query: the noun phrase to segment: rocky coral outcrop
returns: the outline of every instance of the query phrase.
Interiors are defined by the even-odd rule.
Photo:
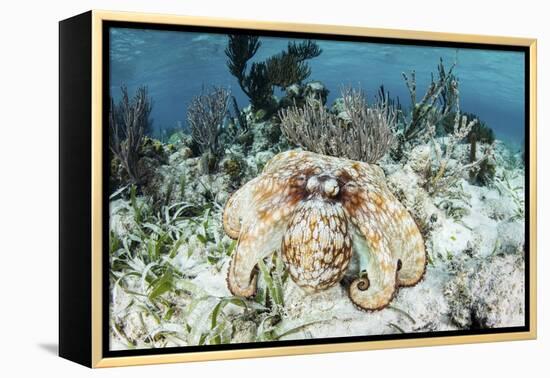
[[[524,326],[525,291],[524,270],[525,262],[522,255],[517,254],[512,255],[494,255],[487,259],[476,260],[466,264],[457,270],[456,276],[445,285],[445,296],[448,301],[450,311],[449,315],[453,322],[462,328],[472,329],[519,326]]]

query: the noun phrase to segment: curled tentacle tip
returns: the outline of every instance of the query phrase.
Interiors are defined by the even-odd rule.
[[[356,285],[357,285],[358,290],[362,291],[366,291],[369,288],[370,284],[369,280],[367,277],[363,277],[359,279]]]

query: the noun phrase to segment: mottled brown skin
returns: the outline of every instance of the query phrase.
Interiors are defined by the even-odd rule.
[[[379,310],[389,304],[399,286],[413,286],[423,278],[426,264],[426,254],[423,239],[412,217],[387,188],[382,170],[374,165],[302,151],[288,151],[280,154],[271,159],[260,176],[249,182],[231,196],[226,205],[223,217],[226,234],[239,240],[228,271],[228,287],[233,294],[248,297],[256,293],[256,266],[259,260],[265,258],[279,248],[293,280],[308,292],[324,290],[338,283],[344,276],[353,253],[358,255],[361,270],[367,272],[350,283],[349,295],[354,304],[365,310]]]
[[[304,202],[298,206],[283,238],[282,245],[283,259],[289,268],[290,275],[299,286],[310,292],[327,289],[340,281],[345,273],[352,254],[352,242],[343,208],[338,203],[325,201],[315,198]]]

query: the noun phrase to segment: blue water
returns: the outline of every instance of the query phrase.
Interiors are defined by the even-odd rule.
[[[409,105],[409,94],[400,73],[415,70],[417,77],[417,95],[420,99],[430,81],[430,73],[435,72],[440,56],[449,67],[455,59],[457,63],[455,73],[460,79],[461,107],[462,111],[474,113],[494,130],[498,138],[513,143],[522,143],[524,139],[524,53],[518,52],[366,43],[321,41],[317,42],[323,50],[322,54],[309,62],[312,73],[308,80],[320,80],[330,90],[329,105],[337,97],[343,84],[363,88],[371,100],[382,83],[392,96],[398,96],[403,105]],[[236,80],[228,71],[224,52],[227,42],[226,35],[166,31],[113,28],[110,34],[110,74],[111,92],[115,99],[119,96],[121,84],[127,85],[131,94],[138,86],[147,85],[154,102],[152,114],[155,128],[169,128],[178,125],[185,126],[186,109],[192,97],[200,93],[202,87],[213,85],[229,87],[242,108],[248,104],[248,99],[241,91]],[[289,39],[264,37],[260,48],[253,60],[262,60],[286,48]]]

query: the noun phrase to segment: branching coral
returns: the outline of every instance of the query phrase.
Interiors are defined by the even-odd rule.
[[[228,44],[225,50],[225,53],[228,58],[227,65],[231,74],[237,78],[240,86],[244,93],[250,96],[248,87],[245,82],[248,61],[254,56],[261,45],[261,43],[258,36],[238,35],[228,35]]]
[[[322,51],[315,42],[309,40],[299,43],[289,42],[287,50],[273,56],[262,62],[253,62],[248,73],[247,71],[248,61],[255,55],[261,45],[257,36],[237,35],[229,35],[228,44],[225,53],[228,58],[227,65],[231,74],[237,78],[240,87],[250,100],[254,110],[269,108],[272,101],[273,87],[279,87],[284,90],[290,85],[301,82],[310,76],[311,71],[305,61],[320,55]]]
[[[147,93],[147,87],[139,87],[133,99],[130,99],[127,88],[124,85],[121,89],[122,93],[122,98],[117,106],[112,98],[109,116],[110,137],[109,142],[110,148],[112,152],[119,160],[127,173],[132,184],[140,184],[141,180],[141,173],[138,166],[139,158],[139,153],[144,137],[145,132],[149,127],[149,118],[152,108],[152,103],[150,98]]]
[[[476,148],[477,142],[492,144],[495,140],[495,136],[493,130],[487,126],[484,122],[478,121],[472,128],[467,136],[467,139],[470,144],[471,157],[470,160],[472,162],[476,160]],[[468,118],[472,118],[476,116],[469,114],[465,114]]]
[[[494,136],[489,128],[472,115],[460,112],[459,89],[459,81],[453,72],[455,63],[447,70],[440,58],[436,76],[432,75],[432,79],[422,100],[417,103],[416,82],[416,76],[414,70],[410,75],[402,74],[410,95],[411,109],[407,114],[399,107],[394,107],[398,115],[398,124],[397,147],[393,152],[398,161],[416,145],[420,143],[428,142],[430,146],[430,158],[425,162],[424,177],[424,187],[429,193],[434,194],[448,190],[462,177],[465,172],[487,171],[485,164],[492,153],[492,143]],[[453,157],[453,153],[457,145],[466,141],[470,142],[470,155],[468,163],[457,162]],[[481,141],[491,144],[485,150],[482,157],[476,158],[477,141]]]
[[[268,78],[272,85],[277,86],[284,90],[289,86],[293,84],[300,83],[309,77],[311,73],[311,68],[304,62],[320,55],[322,51],[314,41],[307,40],[297,44],[293,42],[289,42],[287,50],[282,52],[267,59],[266,63]]]
[[[385,101],[379,102],[372,107],[368,107],[364,92],[349,88],[342,91],[343,102],[347,120],[343,120],[328,111],[319,100],[308,98],[303,109],[295,106],[286,109],[282,109],[279,113],[282,131],[291,142],[308,150],[326,155],[342,157],[372,163],[376,162],[385,155],[394,142],[393,129],[396,118],[395,114]]]
[[[252,65],[249,74],[244,77],[242,86],[246,88],[245,94],[249,97],[253,109],[256,110],[269,108],[272,104],[273,87],[267,78],[268,75],[267,70],[267,66],[265,62],[252,63]]]
[[[466,117],[468,122],[477,119],[477,121],[473,126],[465,138],[465,139],[470,145],[470,163],[476,160],[477,142],[491,144],[495,141],[495,135],[493,130],[484,122],[479,119],[475,114],[463,112],[462,115]],[[451,114],[442,121],[442,134],[451,134],[454,130],[454,119],[456,114]]]
[[[214,87],[211,92],[207,93],[203,92],[194,98],[188,108],[187,113],[187,120],[190,126],[193,140],[199,145],[201,152],[209,151],[217,152],[220,147],[218,140],[223,128],[223,122],[227,114],[228,106],[229,92],[225,89],[221,87]]]
[[[326,155],[337,156],[340,152],[341,147],[334,138],[344,130],[343,122],[335,115],[331,113],[317,100],[309,97],[302,108],[295,106],[279,110],[279,115],[281,122],[281,130],[288,140],[302,148]]]
[[[409,92],[411,104],[411,111],[406,116],[403,112],[399,112],[399,121],[402,134],[401,143],[411,142],[415,140],[420,140],[429,130],[434,124],[437,128],[443,120],[445,120],[456,111],[458,99],[458,80],[453,73],[455,65],[453,64],[449,70],[445,69],[442,58],[439,60],[437,79],[432,74],[432,80],[424,96],[420,102],[417,102],[416,85],[416,75],[414,70],[410,75],[402,74]]]
[[[268,80],[272,85],[277,86],[284,90],[290,85],[301,82],[311,75],[311,71],[308,65],[301,61],[295,56],[284,51],[283,53],[267,58],[266,65],[268,76]]]
[[[350,135],[351,140],[355,140],[355,143],[350,143],[348,147],[350,150],[348,153],[350,159],[362,160],[370,163],[374,163],[384,156],[394,143],[394,130],[396,119],[396,115],[384,100],[377,102],[373,107],[369,107],[367,103],[365,93],[349,88],[343,90],[342,96],[345,110],[351,122]]]
[[[203,155],[207,161],[207,170],[212,170],[217,160],[223,153],[223,144],[220,143],[220,137],[224,128],[224,121],[228,113],[229,99],[229,91],[221,87],[213,87],[209,93],[202,92],[201,94],[193,98],[187,110],[187,119],[193,141],[197,144],[199,150]]]
[[[228,44],[224,52],[228,58],[227,63],[230,72],[237,80],[242,91],[248,96],[254,109],[259,109],[264,108],[269,105],[273,91],[271,86],[267,79],[267,71],[265,62],[256,62],[252,64],[247,74],[248,62],[255,55],[261,45],[258,36],[233,34],[228,36]]]
[[[452,155],[457,145],[463,141],[469,134],[478,122],[477,118],[469,121],[468,117],[460,112],[459,102],[457,98],[456,106],[457,108],[454,119],[453,132],[446,137],[440,138],[436,137],[435,125],[431,124],[427,131],[427,137],[429,138],[431,146],[435,156],[435,160],[429,159],[426,164],[425,177],[425,189],[432,194],[440,193],[449,189],[463,176],[463,174],[477,168],[486,160],[491,156],[493,148],[491,144],[486,148],[482,157],[465,164],[458,163],[451,166]]]
[[[301,62],[317,57],[322,53],[322,49],[314,42],[310,40],[306,40],[300,43],[290,42],[289,41],[287,49],[288,53],[289,54],[294,56]]]
[[[225,130],[227,138],[227,143],[232,144],[237,143],[243,146],[246,150],[250,145],[253,141],[253,135],[250,129],[248,119],[247,121],[246,113],[241,110],[238,105],[236,98],[232,95],[232,106],[233,110],[231,114],[231,121]]]
[[[214,87],[208,92],[204,91],[193,99],[187,110],[187,121],[195,148],[201,155],[201,169],[205,172],[211,173],[216,169],[226,152],[226,148],[234,144],[240,144],[246,149],[252,141],[253,136],[250,130],[246,116],[239,108],[236,100],[227,89],[220,87]],[[234,115],[229,111],[230,103],[232,104]]]

